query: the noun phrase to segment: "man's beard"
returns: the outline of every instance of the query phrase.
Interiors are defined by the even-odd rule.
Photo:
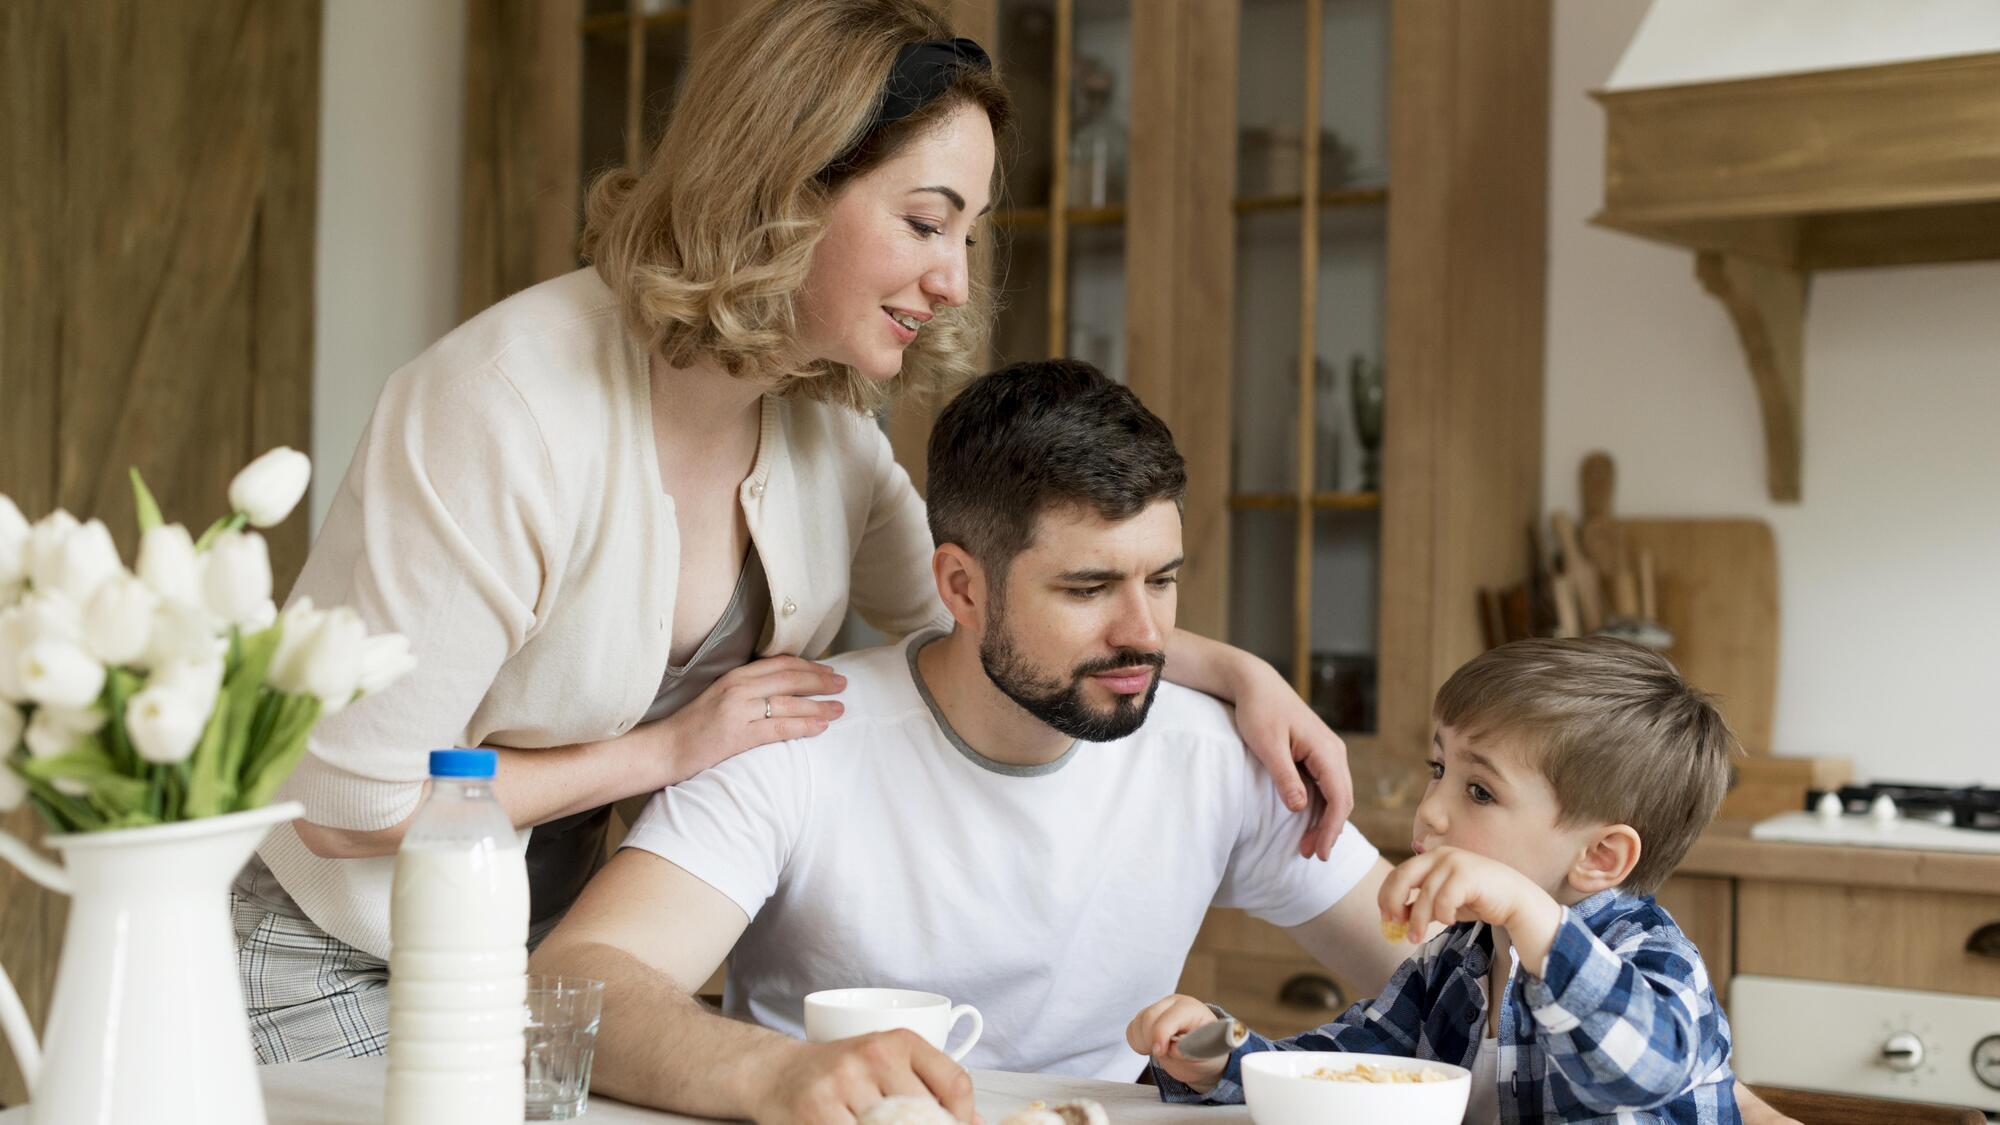
[[[1067,683],[1038,675],[1016,649],[999,613],[991,618],[980,648],[981,664],[992,683],[1005,695],[1044,724],[1069,737],[1094,742],[1114,741],[1135,732],[1143,723],[1158,688],[1165,659],[1163,653],[1121,649],[1107,657],[1090,660],[1073,669]],[[1084,699],[1085,680],[1093,674],[1150,665],[1155,671],[1143,696],[1119,694],[1110,711],[1099,711]]]

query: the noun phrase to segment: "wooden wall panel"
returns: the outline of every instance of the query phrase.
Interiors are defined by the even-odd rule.
[[[1656,894],[1656,901],[1671,914],[1702,955],[1715,995],[1726,1003],[1735,964],[1735,881],[1731,879],[1678,874],[1666,881]]]
[[[1234,213],[1238,20],[1235,0],[1184,0],[1175,4],[1135,4],[1132,21],[1133,87],[1126,246],[1126,343],[1128,384],[1171,428],[1189,469],[1184,538],[1187,560],[1180,581],[1179,625],[1208,637],[1227,637],[1231,407],[1229,372],[1233,362]]]
[[[310,452],[311,326],[321,11],[318,2],[25,0],[0,6],[0,117],[8,159],[0,180],[0,454],[0,488],[34,517],[57,505],[105,520],[129,562],[137,544],[126,468],[143,472],[169,517],[199,529],[225,510],[228,479],[250,458],[280,443]],[[64,904],[8,871],[0,874],[0,954],[38,1023],[46,1013]],[[308,542],[305,518],[266,531],[280,595],[295,578]],[[24,1093],[11,1056],[0,1069],[0,1102],[17,1102]],[[7,818],[7,829],[33,836],[32,813]]]
[[[1527,534],[1540,506],[1550,11],[1548,0],[1408,0],[1393,7],[1390,151],[1389,286],[1385,351],[1386,413],[1380,712],[1381,746],[1389,758],[1374,769],[1412,768],[1429,739],[1430,698],[1446,676],[1483,647],[1474,606],[1476,589],[1519,581],[1528,566]]]
[[[467,319],[511,293],[576,268],[576,241],[580,232],[581,0],[468,0],[463,158],[460,316]]]
[[[48,437],[57,431],[61,317],[57,299],[67,258],[58,219],[63,207],[63,189],[46,165],[31,158],[0,161],[0,327],[0,492],[10,496],[32,518],[54,506],[57,495],[57,447]],[[58,52],[46,48],[58,40],[62,18],[56,2],[0,5],[0,147],[26,155],[61,151],[63,118],[50,110],[60,98],[62,68]],[[0,955],[37,1029],[44,1027],[67,903],[0,864]],[[26,1087],[11,1051],[0,1052],[0,1104],[15,1105],[25,1100]],[[0,829],[31,840],[39,830],[39,817],[26,806],[0,818]]]

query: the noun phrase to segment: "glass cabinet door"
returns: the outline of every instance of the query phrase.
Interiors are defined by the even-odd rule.
[[[1131,68],[1131,0],[999,0],[996,13],[996,58],[1017,110],[1013,137],[1000,139],[1006,182],[996,215],[997,249],[991,278],[1002,308],[994,332],[994,364],[1061,355],[1085,359],[1120,381],[1125,380],[1125,178],[1129,139]]]
[[[691,55],[690,8],[686,0],[587,0],[581,19],[581,118],[579,134],[579,215],[591,183],[605,171],[618,167],[641,168],[664,132],[674,96]]]
[[[1382,366],[1386,274],[1389,0],[1244,0],[1239,25],[1235,330],[1231,458],[1232,539],[1230,609],[1232,641],[1272,661],[1336,730],[1349,735],[1375,731],[1381,524]]]

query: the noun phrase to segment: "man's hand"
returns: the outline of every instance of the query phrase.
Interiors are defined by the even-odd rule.
[[[1497,860],[1453,847],[1440,847],[1411,858],[1393,870],[1383,884],[1377,900],[1384,920],[1407,926],[1407,941],[1421,943],[1433,922],[1447,926],[1464,921],[1480,921],[1506,929],[1526,969],[1538,977],[1565,911],[1548,892],[1517,870]]]
[[[1238,680],[1233,694],[1238,732],[1247,747],[1270,774],[1286,806],[1294,811],[1311,810],[1308,826],[1299,846],[1299,855],[1326,859],[1353,809],[1354,793],[1344,743],[1294,690],[1266,664],[1257,660]]]
[[[887,1096],[900,1095],[934,1098],[960,1121],[976,1123],[972,1081],[965,1070],[912,1031],[900,1029],[831,1042],[788,1044],[778,1065],[766,1071],[767,1078],[752,1105],[752,1118],[761,1125],[851,1125],[863,1112]]]
[[[1151,1056],[1171,1076],[1198,1091],[1205,1092],[1213,1088],[1226,1068],[1227,1057],[1192,1061],[1179,1053],[1177,1043],[1186,1034],[1217,1019],[1205,1004],[1191,997],[1175,994],[1154,1003],[1135,1016],[1128,1026],[1127,1043],[1134,1051]]]

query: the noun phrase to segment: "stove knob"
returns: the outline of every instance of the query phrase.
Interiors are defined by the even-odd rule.
[[[1974,1048],[1973,1059],[1973,1067],[1975,1075],[1983,1084],[1992,1089],[2000,1090],[2000,1033],[1983,1038]]]
[[[1916,1070],[1923,1063],[1925,1056],[1925,1047],[1921,1039],[1914,1034],[1906,1031],[1900,1031],[1891,1035],[1884,1043],[1881,1052],[1882,1061],[1891,1069],[1900,1072],[1910,1072]]]
[[[1898,817],[1898,810],[1894,800],[1885,793],[1875,797],[1869,808],[1869,817],[1879,827],[1886,828],[1894,825]]]

